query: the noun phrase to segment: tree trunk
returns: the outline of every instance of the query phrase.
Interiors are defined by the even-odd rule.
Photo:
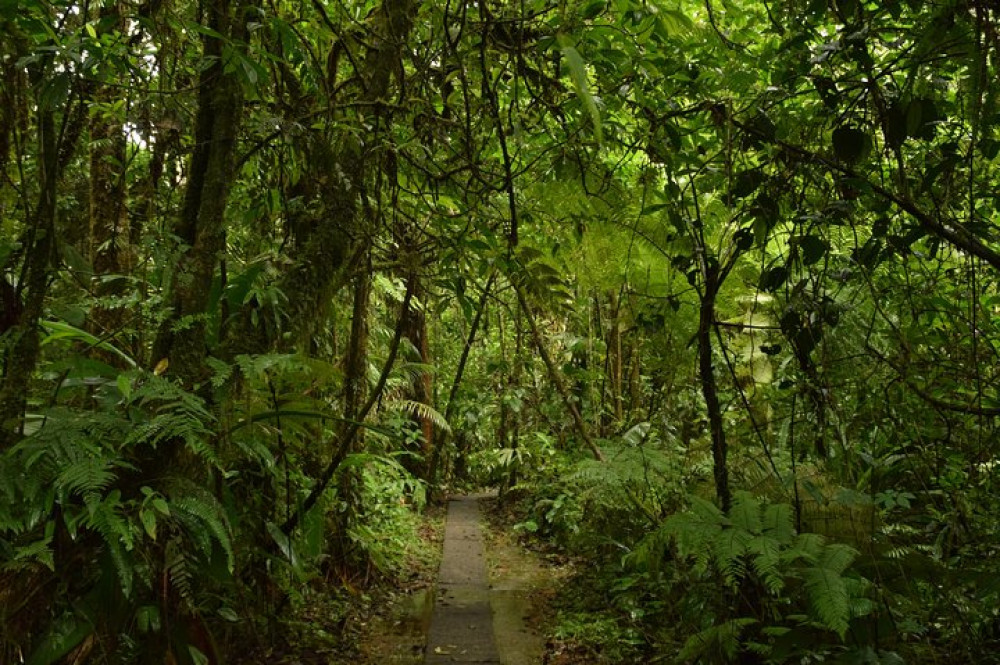
[[[627,383],[628,389],[628,398],[624,401],[627,405],[627,409],[624,415],[625,419],[631,422],[636,410],[640,408],[641,398],[641,339],[638,331],[633,331],[631,343],[628,346],[628,350],[627,357],[629,358],[628,369],[628,379]]]
[[[338,436],[342,440],[349,441],[347,454],[364,449],[364,427],[358,428],[355,435],[349,439],[348,432],[361,417],[361,411],[367,395],[367,349],[369,333],[368,316],[371,292],[370,274],[366,272],[355,277],[350,337],[344,364],[343,408],[344,418]],[[351,467],[341,472],[337,484],[339,498],[349,507],[345,510],[337,511],[332,515],[333,527],[332,545],[336,558],[345,559],[350,547],[347,531],[352,520],[364,519],[364,506],[361,499],[362,478],[360,467]]]
[[[515,288],[520,306],[526,317],[530,327],[534,343],[546,367],[552,382],[563,400],[565,407],[569,412],[579,435],[597,461],[605,461],[604,455],[592,439],[578,408],[573,401],[564,379],[552,360],[533,314],[529,308],[526,299],[520,286],[515,283]]]
[[[115,91],[105,85],[96,84],[92,97],[90,124],[90,156],[89,215],[87,251],[97,281],[95,288],[96,296],[113,296],[123,292],[121,280],[109,281],[100,278],[121,273],[129,267],[128,255],[131,250],[131,241],[126,204],[126,139],[123,131],[124,113],[114,108]],[[111,307],[99,302],[92,310],[90,320],[92,332],[99,336],[111,334],[120,329],[124,318],[124,313],[120,307]],[[100,18],[116,16],[115,26],[119,28],[124,24],[115,3],[101,8]]]
[[[504,368],[501,373],[498,384],[495,389],[500,397],[500,407],[498,417],[497,437],[496,446],[498,450],[503,450],[509,447],[509,427],[510,413],[508,401],[505,393],[509,368],[507,345],[505,341],[505,319],[503,310],[497,312],[498,341],[501,361]],[[502,477],[494,478],[498,483],[501,497],[506,488]]]
[[[519,307],[515,319],[515,344],[506,393],[509,395],[518,389],[521,380],[523,337]],[[523,412],[523,403],[518,411],[514,411],[509,434],[509,446],[514,452],[519,448],[521,416]],[[515,464],[511,469],[507,481],[507,489],[513,488],[518,483],[518,468]]]
[[[718,499],[723,510],[728,511],[731,504],[727,458],[728,453],[713,364],[711,334],[715,319],[715,302],[717,294],[717,273],[709,271],[701,301],[699,313],[698,341],[699,367],[702,390],[708,414],[712,445],[713,463],[713,471]]]
[[[414,272],[407,278],[413,282],[408,287],[422,306],[409,308],[404,326],[404,337],[417,352],[416,362],[427,365],[431,363],[424,298],[425,293],[419,276]],[[434,429],[431,419],[421,414],[417,414],[412,418],[422,434],[421,450],[423,457],[423,464],[418,473],[415,466],[413,471],[425,479],[429,478],[433,458],[434,442]],[[414,402],[431,406],[433,402],[431,375],[426,371],[421,371],[413,380],[409,391]]]
[[[56,230],[58,167],[59,148],[54,111],[39,101],[37,114],[39,198],[26,244],[23,281],[8,299],[13,299],[19,312],[18,320],[8,331],[3,361],[3,374],[0,380],[0,450],[10,446],[21,437],[30,381],[38,360],[40,349],[39,324],[49,286],[51,270],[56,247]]]
[[[379,143],[362,143],[351,133],[345,131],[334,149],[324,137],[313,135],[304,147],[311,170],[296,185],[296,195],[314,201],[322,214],[301,216],[292,222],[295,226],[295,262],[278,280],[277,289],[286,296],[288,326],[300,343],[308,337],[330,299],[341,285],[347,269],[364,248],[359,221],[372,163],[372,151]],[[407,40],[413,25],[415,6],[414,0],[383,0],[382,4],[371,12],[370,29],[366,37],[367,50],[354,75],[362,91],[351,101],[373,113],[364,120],[381,130],[391,122],[393,109],[383,103],[393,90],[391,83],[395,75],[402,81],[403,59],[407,53]],[[273,336],[253,329],[252,318],[246,313],[232,329],[226,340],[226,355],[263,352],[276,341]],[[331,99],[314,100],[316,105],[331,106]],[[327,77],[335,77],[338,72],[330,70]]]
[[[356,419],[367,394],[367,349],[369,332],[368,315],[371,293],[371,277],[367,272],[356,277],[355,282],[350,336],[344,364],[344,386],[343,390],[344,408],[344,417],[349,420]],[[359,432],[355,443],[363,442],[363,433]]]
[[[444,415],[445,421],[451,425],[455,410],[457,394],[461,384],[471,349],[474,342],[484,314],[489,295],[497,274],[495,270],[490,275],[484,287],[459,360],[449,394]],[[448,435],[445,431],[439,438],[438,444],[433,450],[428,484],[433,491],[439,469],[442,453],[442,449],[448,442]],[[455,461],[456,473],[460,479],[464,478],[466,449],[466,436],[457,437],[458,448]]]
[[[620,427],[623,416],[622,369],[622,345],[620,319],[620,302],[616,291],[611,291],[609,295],[610,313],[609,328],[607,338],[608,367],[611,405],[611,429]]]
[[[209,65],[202,71],[199,86],[199,103],[194,133],[195,146],[186,174],[187,185],[181,216],[176,225],[176,234],[188,248],[182,257],[174,275],[168,298],[173,313],[161,326],[154,347],[153,362],[168,361],[169,371],[189,387],[207,379],[204,361],[207,354],[205,313],[207,309],[211,282],[224,249],[225,215],[233,172],[233,165],[237,134],[243,111],[242,90],[234,72],[225,72],[223,49],[228,39],[207,35],[203,37],[204,56]],[[233,9],[231,0],[214,0],[207,8],[209,28],[216,33],[229,36],[235,44],[246,38],[245,6],[239,1]]]

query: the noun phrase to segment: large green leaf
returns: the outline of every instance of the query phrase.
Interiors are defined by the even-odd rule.
[[[562,52],[568,67],[574,90],[589,115],[598,144],[603,143],[602,125],[600,112],[595,98],[592,92],[585,62],[570,38],[566,35],[560,35],[558,39]]]

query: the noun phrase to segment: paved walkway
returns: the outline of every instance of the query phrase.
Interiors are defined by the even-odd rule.
[[[428,636],[426,651],[426,665],[500,665],[500,659],[495,644],[490,603],[490,593],[483,547],[478,498],[470,495],[449,500],[441,565],[438,580],[436,601]]]

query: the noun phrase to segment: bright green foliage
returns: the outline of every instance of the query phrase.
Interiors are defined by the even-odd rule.
[[[692,497],[690,508],[667,519],[662,526],[641,541],[632,557],[637,565],[660,567],[663,559],[669,557],[669,543],[675,543],[677,556],[692,563],[692,575],[710,578],[718,572],[725,586],[736,592],[760,585],[773,599],[773,608],[787,606],[782,612],[786,617],[796,613],[795,606],[787,607],[789,600],[802,597],[803,588],[816,624],[832,631],[844,640],[851,620],[871,614],[873,606],[861,595],[870,583],[855,574],[845,577],[858,552],[841,543],[829,543],[819,534],[796,534],[792,527],[792,505],[763,503],[748,492],[738,492],[729,515],[724,515],[715,505],[697,497]],[[746,624],[732,624],[723,634],[732,636],[734,627],[743,628]]]
[[[33,433],[0,457],[0,476],[8,493],[20,500],[6,502],[0,525],[0,546],[6,554],[5,573],[38,574],[40,565],[59,573],[67,540],[85,545],[94,560],[77,563],[71,588],[82,591],[80,613],[93,616],[104,611],[123,623],[115,627],[123,630],[162,582],[147,562],[151,557],[165,556],[165,568],[187,612],[200,612],[209,597],[205,592],[235,568],[232,529],[220,503],[197,483],[180,477],[162,476],[156,489],[146,486],[134,490],[129,480],[156,455],[167,456],[169,450],[185,450],[194,456],[191,468],[215,467],[219,461],[207,448],[206,437],[213,420],[200,399],[159,376],[133,371],[127,377],[135,385],[112,411],[97,413],[61,407],[38,414],[44,418]],[[94,630],[83,630],[79,615],[62,629],[58,652],[65,653]],[[33,662],[55,662],[46,639],[40,641]],[[126,383],[107,381],[102,390],[116,391]]]
[[[523,529],[590,558],[600,605],[567,611],[573,640],[590,626],[621,660],[893,662],[992,662],[1000,644],[998,446],[1000,363],[1000,12],[988,0],[535,0],[315,2],[0,0],[0,661],[99,663],[219,661],[201,635],[234,645],[295,643],[312,633],[295,615],[325,597],[340,627],[359,579],[389,578],[406,567],[424,498],[476,479],[524,501]]]

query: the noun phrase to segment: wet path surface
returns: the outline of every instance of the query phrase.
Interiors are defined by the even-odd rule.
[[[438,579],[435,603],[426,645],[426,665],[500,665],[501,661],[494,640],[493,621],[478,498],[473,496],[464,496],[449,500],[442,559]]]

